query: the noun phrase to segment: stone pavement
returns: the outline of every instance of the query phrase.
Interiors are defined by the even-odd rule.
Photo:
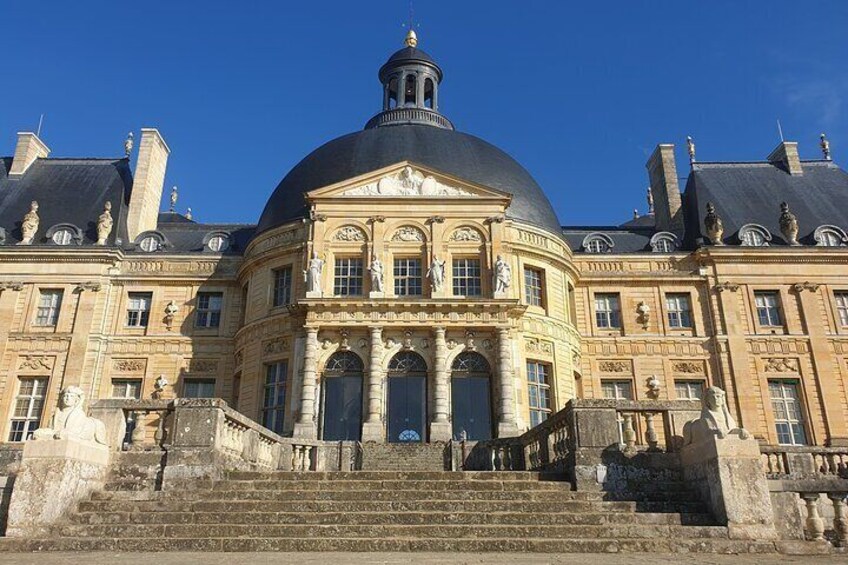
[[[765,562],[778,562],[782,565],[829,565],[848,564],[848,554],[817,556],[722,555],[708,554],[693,555],[683,554],[581,554],[556,555],[493,553],[460,554],[438,553],[140,553],[77,552],[73,553],[56,553],[0,554],[0,565],[20,565],[27,564],[50,565],[77,565],[82,562],[88,565],[186,565],[263,565],[271,563],[306,565],[343,565],[347,564],[390,565],[410,564],[421,565],[463,564],[472,565],[498,563],[519,563],[523,565],[584,565],[591,562],[600,565],[676,565],[682,564],[705,565],[758,565]]]

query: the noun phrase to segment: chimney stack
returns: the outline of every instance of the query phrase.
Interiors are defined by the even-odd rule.
[[[797,142],[783,141],[766,157],[768,161],[786,170],[791,175],[802,175],[803,172],[797,146]]]
[[[143,232],[156,229],[165,176],[167,162],[170,150],[158,130],[154,128],[142,128],[131,196],[129,206],[127,224],[129,238],[132,242]]]
[[[19,132],[16,146],[11,168],[9,172],[10,177],[21,177],[35,160],[39,158],[45,158],[49,155],[50,150],[39,138],[35,133],[29,132]]]
[[[677,175],[673,144],[659,144],[645,165],[648,170],[650,185],[650,190],[654,204],[656,226],[659,230],[672,232],[678,235],[682,234],[684,227],[681,204],[681,197]]]

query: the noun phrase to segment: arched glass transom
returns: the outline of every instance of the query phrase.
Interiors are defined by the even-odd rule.
[[[405,351],[397,354],[389,361],[388,372],[393,373],[427,372],[427,368],[425,360],[417,353],[409,351]]]
[[[363,360],[356,354],[349,351],[341,351],[333,354],[328,360],[325,366],[324,373],[334,373],[363,372],[364,368]]]

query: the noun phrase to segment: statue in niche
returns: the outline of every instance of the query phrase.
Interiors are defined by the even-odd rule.
[[[97,225],[98,240],[96,244],[101,246],[106,245],[106,242],[113,228],[113,219],[111,214],[112,202],[107,201],[104,206],[104,211],[99,217]]]
[[[312,257],[309,262],[307,270],[303,271],[304,275],[304,281],[306,284],[308,292],[321,293],[321,276],[325,262],[318,257],[318,253],[313,251]]]
[[[40,221],[38,214],[39,205],[37,201],[32,201],[31,204],[30,210],[24,217],[21,224],[22,240],[19,245],[31,245],[38,229]]]
[[[384,273],[383,264],[376,255],[373,258],[369,269],[371,273],[371,291],[384,292]]]
[[[511,269],[507,262],[503,260],[502,256],[498,255],[495,265],[495,293],[504,293],[510,287],[512,278]]]
[[[432,288],[435,291],[440,291],[444,282],[446,260],[439,260],[438,257],[434,256],[431,264],[428,270],[427,275],[431,282]]]
[[[70,438],[97,443],[103,445],[107,445],[107,437],[105,425],[100,420],[87,416],[83,408],[84,396],[83,390],[76,386],[69,386],[60,393],[59,408],[54,414],[49,428],[38,428],[33,435],[34,440],[66,439]]]
[[[710,436],[716,436],[721,439],[736,431],[741,439],[746,439],[750,436],[747,431],[739,427],[730,413],[726,403],[726,393],[721,388],[713,386],[706,390],[703,401],[703,407],[699,418],[685,424],[683,429],[684,441],[686,445],[698,442]]]

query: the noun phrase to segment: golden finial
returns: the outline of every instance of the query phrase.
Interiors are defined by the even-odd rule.
[[[407,47],[415,48],[418,42],[417,35],[414,30],[410,29],[407,34],[404,42]]]

